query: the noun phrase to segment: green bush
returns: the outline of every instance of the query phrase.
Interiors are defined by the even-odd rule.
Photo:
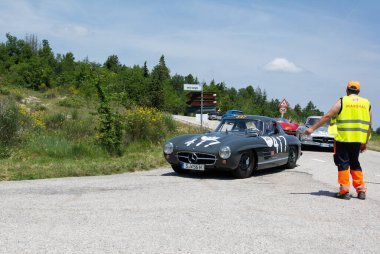
[[[0,160],[3,159],[8,158],[11,154],[11,149],[7,146],[0,144]]]
[[[380,134],[380,128],[379,126],[376,130],[376,132],[379,136]]]
[[[46,111],[47,109],[48,108],[44,105],[40,104],[36,104],[32,106],[31,109],[33,111]]]
[[[94,136],[96,132],[95,127],[95,122],[93,118],[78,119],[74,119],[74,116],[73,118],[68,120],[64,122],[61,128],[66,137],[73,140],[79,140],[88,137],[92,137]]]
[[[59,102],[58,105],[61,106],[71,108],[79,108],[85,105],[85,100],[80,97],[67,97]]]
[[[42,96],[46,99],[53,99],[57,97],[55,93],[56,92],[52,92],[48,91],[50,92],[45,92],[47,93]]]
[[[67,117],[68,116],[64,113],[60,112],[61,113],[53,113],[55,114],[45,116],[44,122],[45,122],[46,127],[53,130],[60,129],[63,125]]]
[[[25,124],[28,120],[27,116],[23,115],[23,114],[20,110],[20,108],[17,103],[11,100],[5,99],[0,99],[0,145],[12,145],[16,143],[20,138],[24,130]]]
[[[5,95],[9,95],[10,93],[10,91],[5,87],[0,87],[0,94]]]
[[[71,115],[72,119],[75,120],[79,119],[79,111],[77,109],[73,109],[75,110],[72,110]]]

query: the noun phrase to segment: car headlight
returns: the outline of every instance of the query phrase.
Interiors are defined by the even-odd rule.
[[[228,159],[231,155],[231,151],[230,147],[226,146],[224,146],[220,148],[219,153],[220,157],[223,159]]]
[[[164,153],[166,154],[170,154],[172,153],[174,148],[173,143],[169,142],[167,142],[166,144],[165,142],[164,149]]]

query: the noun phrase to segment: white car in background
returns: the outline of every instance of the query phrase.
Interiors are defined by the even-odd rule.
[[[317,129],[310,135],[305,135],[304,132],[305,130],[313,125],[320,119],[321,119],[321,116],[309,116],[306,120],[304,124],[304,125],[299,126],[296,132],[296,136],[298,137],[300,141],[303,146],[311,146],[325,148],[333,148],[334,144],[334,136],[328,133],[328,124],[326,124]]]

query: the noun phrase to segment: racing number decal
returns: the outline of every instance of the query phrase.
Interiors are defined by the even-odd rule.
[[[266,143],[268,147],[274,147],[276,151],[275,152],[275,153],[279,153],[279,149],[281,153],[282,152],[286,152],[286,140],[284,136],[272,137],[264,136],[266,137],[262,137],[262,138]]]
[[[216,144],[220,144],[220,141],[217,140],[221,137],[212,137],[202,136],[200,140],[196,145],[197,146],[199,146],[206,142],[209,143],[203,147],[208,147]],[[186,142],[185,143],[186,146],[189,146],[195,143],[198,139],[199,138],[195,138]]]

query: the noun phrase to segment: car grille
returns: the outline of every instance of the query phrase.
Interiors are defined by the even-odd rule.
[[[185,163],[198,164],[212,165],[215,164],[216,158],[216,156],[214,155],[206,154],[202,153],[182,152],[177,152],[178,160]]]
[[[325,137],[313,137],[313,141],[315,142],[324,143],[333,143],[334,141],[334,139],[333,138]]]

